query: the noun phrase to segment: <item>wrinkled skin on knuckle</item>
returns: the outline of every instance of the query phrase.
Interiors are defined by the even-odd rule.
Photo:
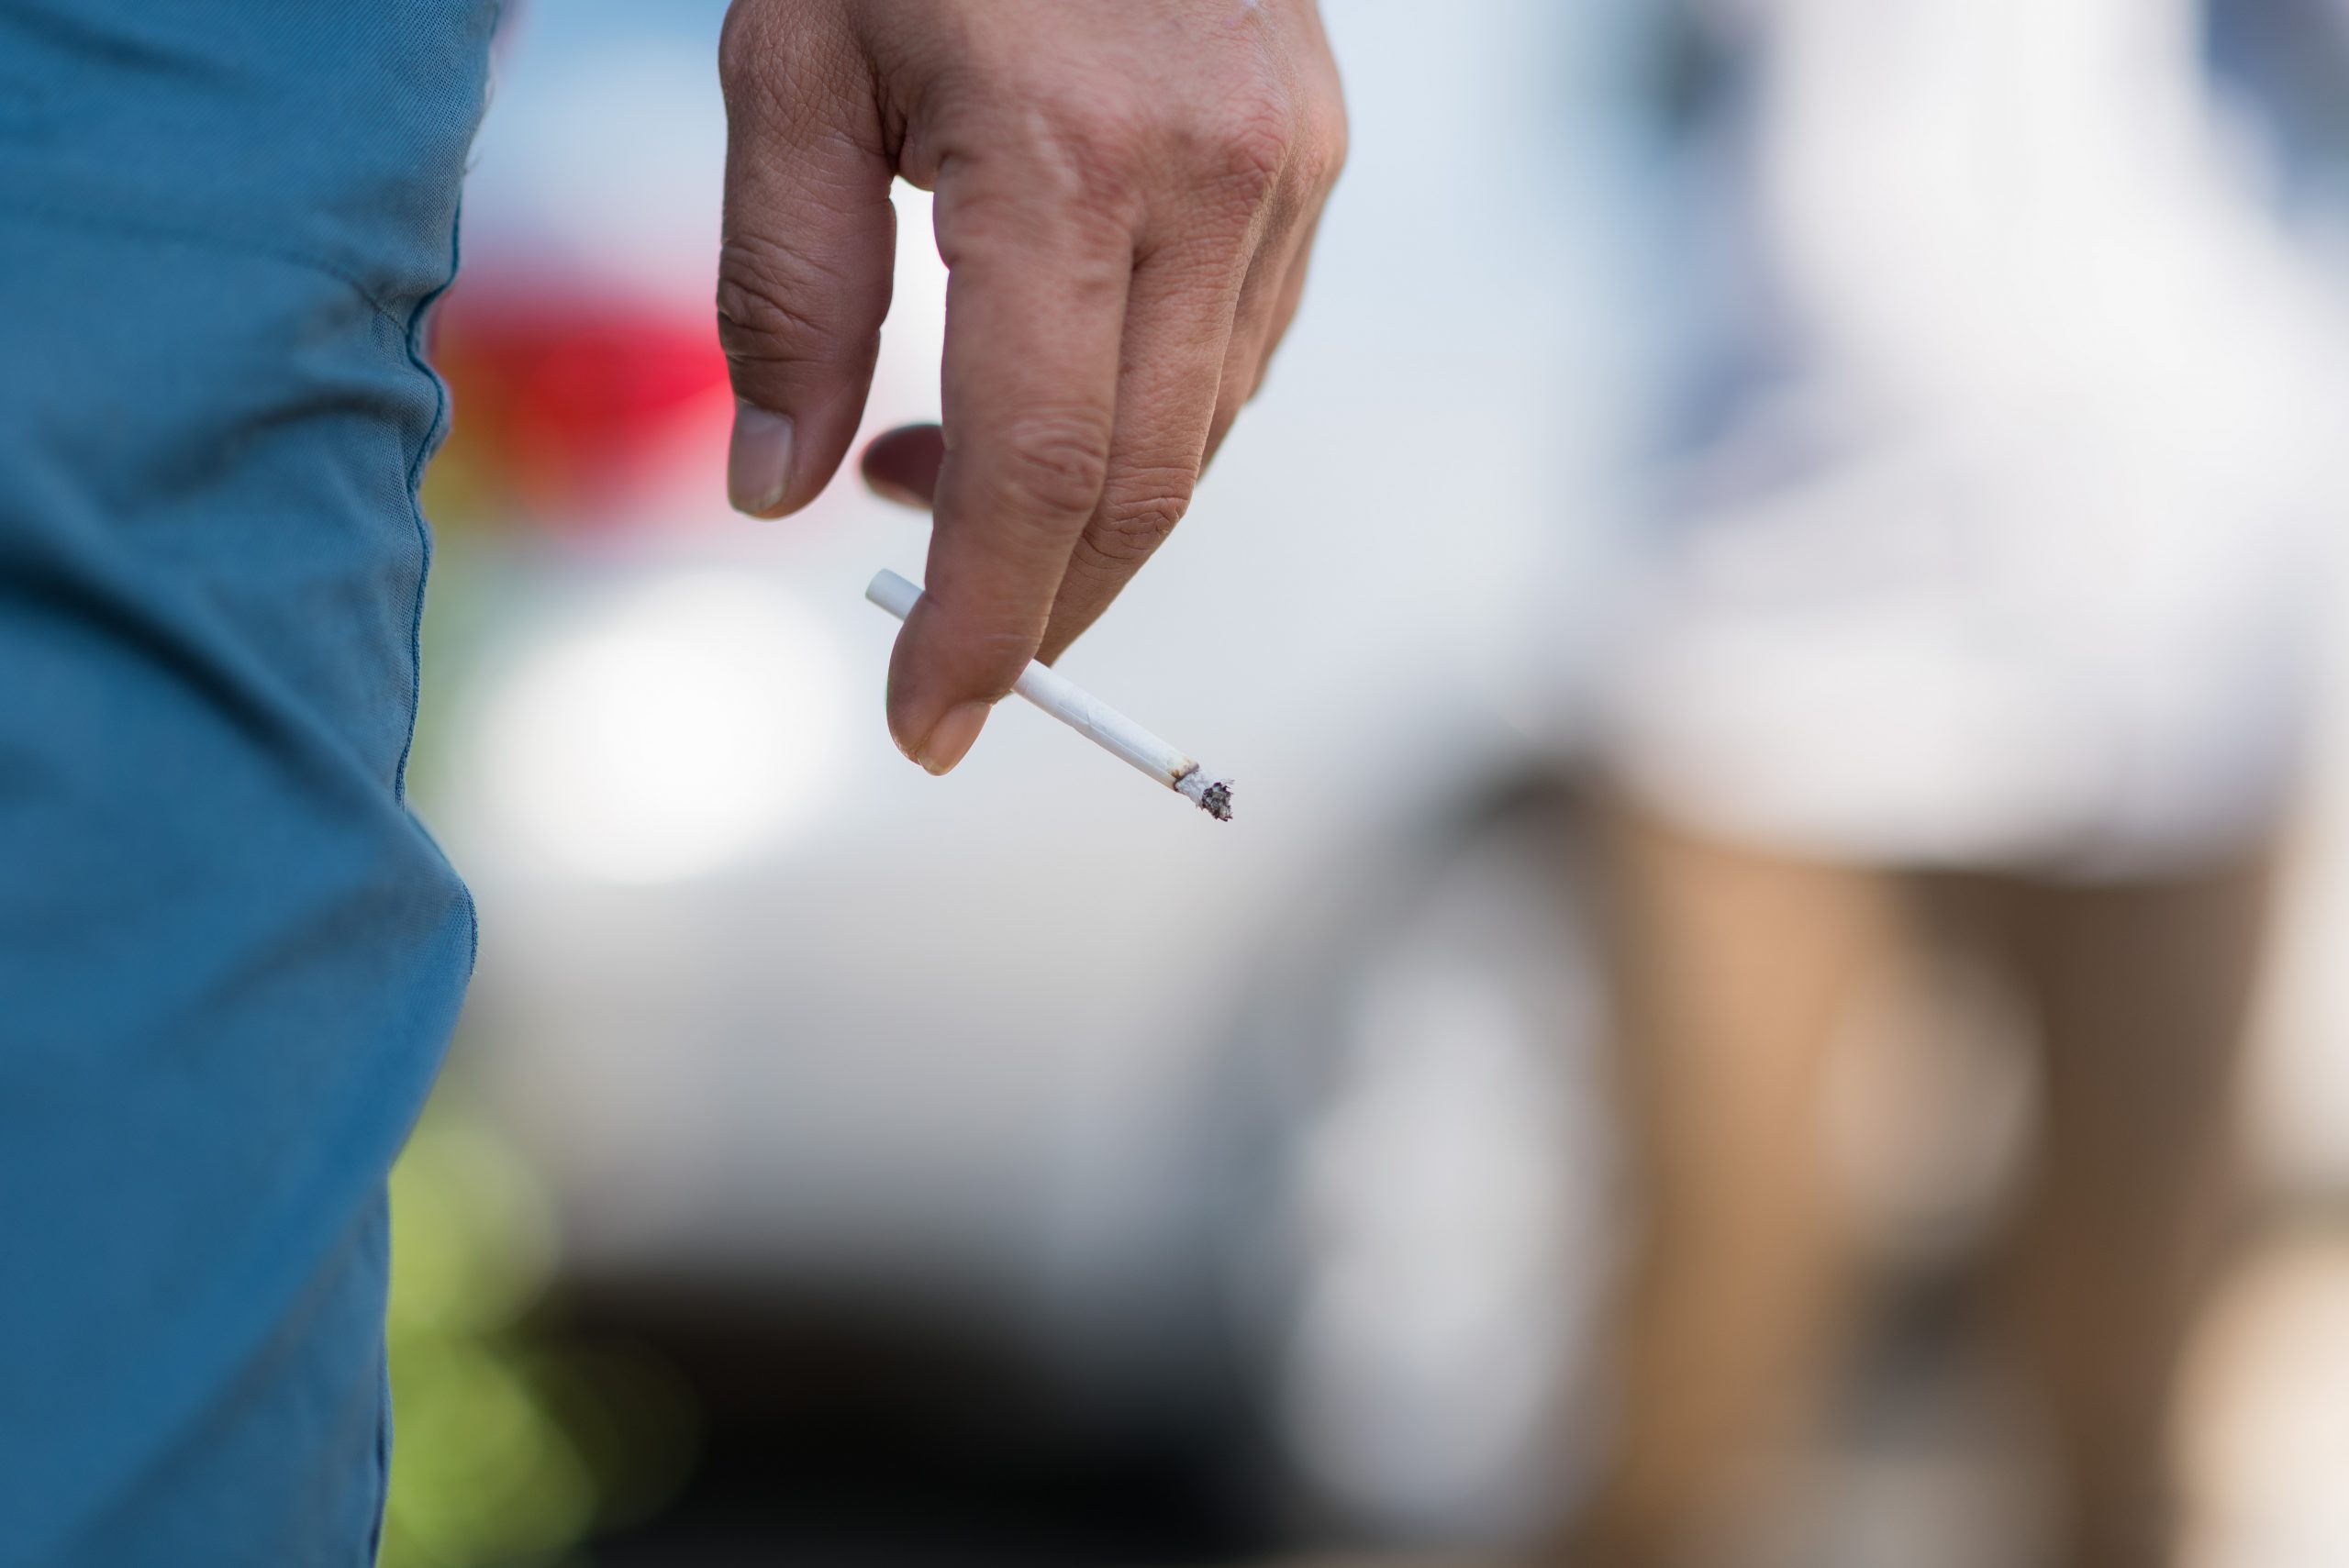
[[[1086,412],[1030,414],[1005,430],[989,471],[991,485],[979,499],[1000,516],[1049,521],[1092,514],[1100,496],[1108,473],[1109,433],[1105,421]]]
[[[1046,52],[985,53],[949,69],[927,89],[930,113],[907,138],[908,161],[935,172],[942,198],[951,185],[965,186],[973,198],[963,205],[1011,206],[1030,225],[1041,215],[1085,215],[1092,227],[1130,231],[1152,185],[1151,115],[1142,91],[1120,71],[1064,42]],[[974,212],[967,228],[985,220]]]
[[[1252,228],[1282,183],[1290,159],[1290,132],[1286,106],[1275,87],[1252,69],[1236,79],[1222,73],[1202,72],[1149,107],[1145,141],[1155,229],[1162,239],[1172,233],[1235,233]]]
[[[1077,552],[1081,563],[1108,573],[1121,573],[1140,565],[1173,532],[1186,513],[1192,492],[1191,475],[1171,471],[1129,477],[1119,493],[1107,497],[1079,543]]]
[[[1317,20],[1308,6],[1302,7],[1308,26],[1289,33],[1270,71],[1270,85],[1259,96],[1259,114],[1267,118],[1285,152],[1275,198],[1282,206],[1315,209],[1334,185],[1346,156],[1348,128],[1341,87]]]
[[[992,10],[970,10],[973,51],[931,89],[941,110],[933,125],[912,131],[907,142],[943,168],[961,159],[995,165],[1034,208],[1086,211],[1154,245],[1176,235],[1252,230],[1312,200],[1341,143],[1335,80],[1308,7],[1266,6],[1252,28],[1235,28],[1222,0],[1174,0],[1162,8],[1141,7],[1124,20],[1059,21],[1040,29],[1036,7],[1018,0],[983,0]]]
[[[1026,190],[1067,213],[1084,215],[1092,227],[1130,234],[1147,204],[1153,178],[1148,117],[1130,106],[1110,102],[1091,83],[1039,95],[1005,113],[1013,127],[1007,134],[1006,157]]]
[[[1252,210],[1264,206],[1279,190],[1290,170],[1297,145],[1297,134],[1287,105],[1271,93],[1251,92],[1223,106],[1209,126],[1206,165],[1212,185]]]
[[[868,293],[885,291],[887,281],[829,277],[818,264],[761,241],[732,235],[722,244],[716,302],[719,343],[729,362],[738,367],[796,363],[843,356],[860,349],[877,347],[877,333],[852,334],[849,320],[851,304]]]

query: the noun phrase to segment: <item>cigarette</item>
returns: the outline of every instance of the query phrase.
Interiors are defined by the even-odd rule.
[[[1231,786],[1230,781],[1211,778],[1194,760],[1048,667],[1031,660],[1012,688],[1022,697],[1224,822],[1231,818]],[[921,595],[921,589],[895,573],[884,569],[874,577],[865,593],[870,601],[903,622]]]

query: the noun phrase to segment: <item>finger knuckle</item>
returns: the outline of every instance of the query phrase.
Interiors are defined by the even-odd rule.
[[[1106,215],[1131,214],[1141,206],[1150,161],[1148,117],[1138,106],[1096,95],[1063,97],[1038,114],[1031,132],[1038,161],[1069,204],[1087,211]]]
[[[859,292],[847,278],[830,273],[819,261],[777,246],[740,238],[728,238],[721,250],[716,303],[720,345],[729,360],[739,364],[834,357],[877,336],[859,329],[852,304]]]
[[[1137,215],[1148,183],[1152,116],[1148,105],[1084,77],[1045,72],[1030,64],[998,71],[978,86],[963,86],[944,138],[973,171],[957,203],[966,228],[986,221],[989,209],[1001,209],[1031,228],[1041,215],[1085,214],[1097,218],[1127,218]]]
[[[1130,569],[1149,557],[1178,525],[1186,512],[1192,488],[1187,475],[1170,471],[1144,477],[1141,486],[1106,500],[1078,547],[1094,564],[1111,569]]]
[[[1252,205],[1262,205],[1272,197],[1291,167],[1296,137],[1284,107],[1268,99],[1253,99],[1225,108],[1210,132],[1208,170],[1216,184]]]
[[[1107,477],[1108,436],[1105,421],[1091,414],[1071,411],[1032,415],[1022,418],[1007,432],[997,467],[997,499],[1015,513],[1057,517],[1091,514],[1101,493]]]
[[[1063,144],[1080,157],[1098,165],[1124,167],[1145,161],[1154,128],[1151,111],[1135,95],[1088,91],[1064,97],[1053,111]]]

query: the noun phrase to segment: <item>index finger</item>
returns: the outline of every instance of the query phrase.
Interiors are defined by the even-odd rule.
[[[990,185],[991,172],[963,166],[941,172],[935,222],[950,276],[942,383],[945,458],[940,476],[924,597],[902,631],[891,664],[888,721],[899,747],[935,773],[950,770],[971,747],[992,703],[1007,694],[1037,650],[1074,546],[1099,501],[1106,477],[1132,248],[1130,231],[1104,213],[1051,192],[1049,180],[1021,176]]]

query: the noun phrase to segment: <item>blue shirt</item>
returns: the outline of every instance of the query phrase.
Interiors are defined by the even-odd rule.
[[[383,1480],[384,1178],[436,1071],[469,973],[474,935],[466,892],[406,808],[402,778],[417,696],[416,628],[429,548],[415,486],[448,412],[419,344],[429,303],[452,277],[458,186],[484,94],[489,0],[6,0],[0,4],[0,1564],[308,1566],[371,1561]]]

